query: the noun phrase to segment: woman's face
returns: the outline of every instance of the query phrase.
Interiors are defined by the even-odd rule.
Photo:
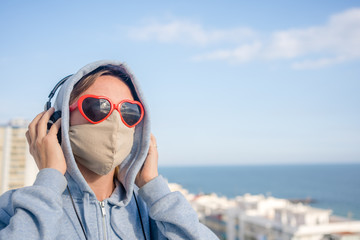
[[[128,86],[122,81],[120,79],[113,76],[106,75],[98,77],[92,85],[78,97],[81,97],[82,95],[89,94],[108,97],[113,103],[117,104],[121,102],[122,100],[127,99],[134,100],[130,90]],[[70,113],[70,126],[89,123],[81,114],[77,108]],[[76,101],[79,99],[77,97]]]

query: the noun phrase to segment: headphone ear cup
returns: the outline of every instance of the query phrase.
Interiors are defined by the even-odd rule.
[[[51,126],[60,118],[61,118],[61,111],[55,111],[50,118],[47,124],[47,130],[50,130]],[[57,134],[58,141],[61,145],[61,128],[59,128],[59,130]]]
[[[51,100],[54,96],[59,87],[67,81],[72,75],[73,74],[69,75],[60,80],[54,87],[50,93],[48,97],[49,99],[46,103],[44,107],[45,109],[43,110],[49,110],[51,106]],[[53,114],[50,118],[47,124],[47,130],[50,130],[51,126],[61,117],[61,111],[57,111],[53,113]],[[61,144],[61,128],[59,128],[59,130],[57,134],[57,137],[60,144]]]

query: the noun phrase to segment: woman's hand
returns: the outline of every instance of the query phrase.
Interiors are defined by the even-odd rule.
[[[153,134],[151,134],[151,140],[149,149],[147,157],[135,180],[135,184],[140,188],[153,179],[158,176],[158,154],[156,140]]]
[[[29,125],[28,130],[26,133],[26,137],[29,145],[29,149],[31,154],[34,158],[39,169],[40,170],[44,168],[51,168],[55,169],[59,171],[64,175],[66,171],[66,164],[64,155],[60,145],[57,138],[57,134],[60,128],[61,122],[59,118],[53,125],[47,133],[47,124],[51,116],[54,112],[54,108],[51,108],[47,111],[45,111],[37,115]]]

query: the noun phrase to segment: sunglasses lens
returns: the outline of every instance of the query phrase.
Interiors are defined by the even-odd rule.
[[[134,125],[140,120],[141,116],[141,109],[139,105],[128,102],[123,102],[125,103],[121,104],[121,108],[120,109],[123,120],[130,126],[132,126]]]
[[[97,122],[105,118],[109,113],[111,109],[111,105],[109,101],[105,99],[100,99],[89,97],[83,100],[82,104],[82,108],[85,115],[91,120],[95,122]]]

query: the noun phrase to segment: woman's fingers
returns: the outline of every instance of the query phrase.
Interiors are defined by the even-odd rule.
[[[53,108],[51,108],[43,114],[37,125],[37,138],[42,138],[46,136],[47,130],[47,124],[51,116],[54,113],[55,109]]]
[[[157,145],[155,144],[157,144],[155,136],[152,134],[151,135],[151,139],[150,137],[151,141],[151,143],[154,144],[152,145],[156,147]]]
[[[26,134],[27,140],[31,142],[30,147],[30,153],[32,154],[39,169],[40,170],[44,168],[52,168],[58,170],[64,175],[66,171],[66,163],[65,158],[60,145],[57,139],[57,134],[61,126],[61,119],[58,119],[51,127],[47,133],[47,124],[51,116],[54,112],[53,108],[37,116],[33,121],[29,127],[29,130]],[[33,133],[35,137],[31,140],[31,133]]]
[[[66,171],[66,165],[65,158],[60,145],[57,140],[57,134],[60,128],[61,124],[61,119],[58,119],[51,127],[47,133],[47,125],[49,120],[51,116],[54,112],[54,108],[52,108],[47,111],[38,114],[34,119],[29,125],[28,130],[25,135],[29,144],[29,149],[31,154],[34,158],[37,165],[40,170],[44,168],[52,168],[58,170],[64,175]]]
[[[32,121],[29,125],[28,128],[28,139],[29,137],[28,142],[30,139],[29,145],[33,144],[36,138],[37,134],[37,129],[36,131],[37,125],[39,120],[45,112],[46,111],[39,113]]]
[[[135,181],[136,185],[140,188],[153,179],[158,176],[158,156],[156,139],[153,134],[151,134],[149,151],[148,152],[147,156],[144,163],[137,176]]]
[[[33,149],[31,143],[30,134],[29,129],[28,132],[27,130],[25,134],[29,147],[29,151],[31,155],[34,155],[35,153],[34,154]]]
[[[150,146],[149,153],[157,150],[157,144],[155,136],[152,134],[151,133],[150,142]]]
[[[30,144],[31,143],[29,131],[28,129],[25,134],[28,144]]]
[[[51,127],[48,133],[48,135],[57,135],[58,132],[61,126],[61,118],[59,118]]]

